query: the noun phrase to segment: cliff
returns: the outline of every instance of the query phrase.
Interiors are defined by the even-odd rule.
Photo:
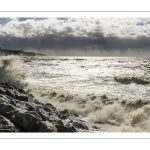
[[[0,47],[0,56],[5,56],[12,55],[25,56],[45,56],[45,54],[38,53],[32,52],[26,52],[19,50],[13,50],[1,49]]]

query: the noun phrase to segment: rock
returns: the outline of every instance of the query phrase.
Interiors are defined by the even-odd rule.
[[[26,131],[30,132],[35,124],[40,120],[35,116],[32,114],[25,112],[19,112],[17,113],[16,113],[10,118],[11,122],[12,122],[24,129]]]
[[[78,122],[74,122],[71,124],[75,127],[87,130],[89,130],[89,128],[85,125],[82,123]]]
[[[42,105],[41,101],[40,103],[36,98],[34,101],[35,104]]]
[[[1,113],[1,115],[2,115],[8,119],[10,120],[10,119],[14,114],[20,112],[17,110],[13,110],[15,111],[4,112],[6,113]]]
[[[54,110],[52,108],[48,106],[44,106],[43,108],[46,112],[50,112]]]
[[[65,116],[61,116],[61,119],[67,119],[67,117]]]
[[[0,132],[18,132],[19,130],[15,127],[13,123],[8,120],[8,119],[1,115],[0,116]]]
[[[5,91],[1,86],[0,88],[0,94],[4,94],[5,92]]]
[[[16,93],[15,98],[21,101],[28,101],[28,96],[24,94]]]
[[[72,126],[65,126],[57,124],[55,124],[56,129],[57,127],[58,132],[77,132],[77,130]]]
[[[62,119],[63,124],[66,125],[73,122],[71,119],[67,118],[68,119]]]
[[[49,121],[55,123],[56,123],[63,126],[64,125],[62,121],[59,117],[55,115],[51,115],[50,117],[49,115]]]
[[[57,132],[57,128],[51,123],[47,121],[39,121],[41,122],[37,122],[34,127],[32,131],[31,129],[32,132]]]
[[[6,92],[5,90],[4,94],[13,98],[15,98],[15,96],[13,92],[14,91],[9,90],[11,89],[6,89]]]
[[[1,94],[0,95],[0,103],[5,103],[3,102],[8,103],[9,103],[14,106],[16,106],[15,98],[14,100],[13,98],[6,95],[5,96]]]
[[[19,88],[18,91],[19,93],[26,94],[24,90],[21,88]]]
[[[4,96],[0,94],[0,104],[3,103],[8,103],[9,99],[8,101]]]
[[[98,127],[96,126],[92,126],[93,129],[98,129]]]
[[[57,110],[56,109],[52,104],[48,103],[45,104],[45,105],[53,109],[53,110]]]
[[[44,110],[40,109],[39,108],[38,113],[41,117],[43,121],[49,120],[48,114],[44,111]]]
[[[60,111],[60,114],[63,116],[69,117],[69,113],[68,109],[64,109],[63,111]]]
[[[5,103],[1,103],[0,106],[0,114],[3,113],[11,111],[14,111],[15,109],[15,107],[13,105]]]
[[[22,101],[21,101],[17,103],[17,107],[21,108],[28,111],[32,111],[36,110],[36,106],[35,108],[34,104],[28,102]]]
[[[74,110],[69,110],[70,115],[72,115],[76,117],[78,117],[78,113]]]

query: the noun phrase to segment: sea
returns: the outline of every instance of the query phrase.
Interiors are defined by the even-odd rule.
[[[45,103],[50,102],[60,110],[67,109],[75,112],[79,115],[79,119],[86,123],[89,127],[88,132],[149,132],[150,130],[150,58],[136,57],[75,57],[43,56],[0,56],[0,82],[7,82],[18,87],[23,88],[33,94],[35,98]]]

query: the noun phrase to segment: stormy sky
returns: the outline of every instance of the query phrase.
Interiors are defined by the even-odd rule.
[[[27,51],[33,51],[46,54],[46,55],[61,56],[145,56],[149,57],[150,45],[150,18],[113,18],[87,18],[61,18],[63,17],[55,18],[39,18],[0,18],[0,47],[3,49],[11,49]]]

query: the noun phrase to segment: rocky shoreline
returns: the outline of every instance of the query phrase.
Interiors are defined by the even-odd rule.
[[[0,56],[6,56],[11,55],[24,56],[45,56],[45,54],[32,52],[25,52],[21,50],[13,50],[1,49],[1,46],[0,49]]]
[[[66,109],[62,110],[59,110],[50,103],[45,103],[45,104],[34,98],[34,96],[20,88],[7,84],[9,83],[3,82],[5,83],[0,83],[0,132],[77,132],[81,129],[87,131],[89,130],[87,126],[86,126],[84,122],[77,121],[78,114],[74,112],[70,112],[70,111]]]

